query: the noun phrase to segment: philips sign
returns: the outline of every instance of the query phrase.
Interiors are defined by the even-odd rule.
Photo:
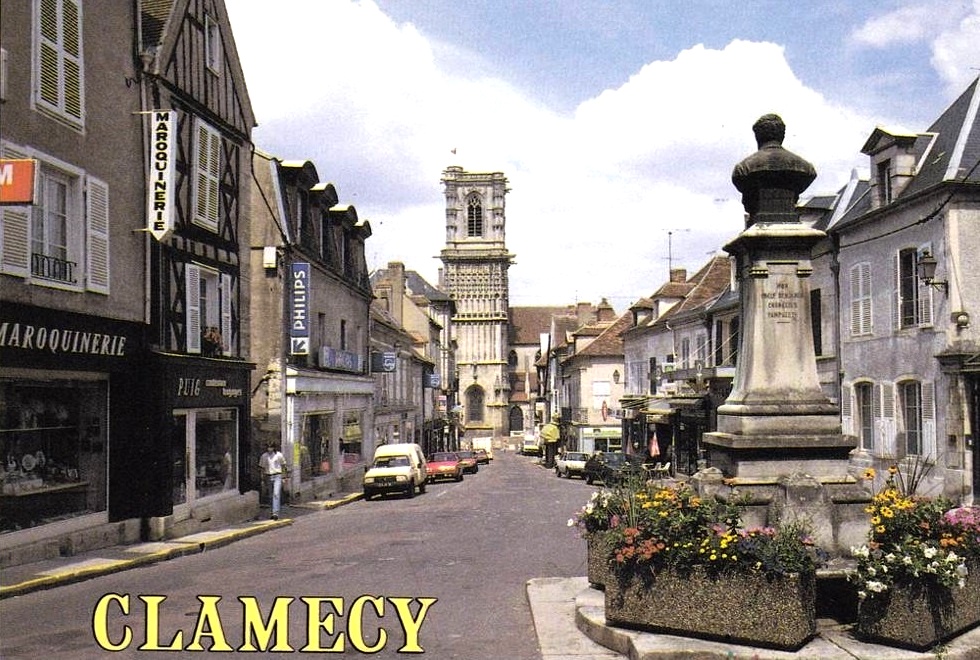
[[[296,262],[291,265],[292,283],[290,294],[290,353],[294,355],[308,355],[310,351],[310,300],[309,296],[310,264],[306,262]]]

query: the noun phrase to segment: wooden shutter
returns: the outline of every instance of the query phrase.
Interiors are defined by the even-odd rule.
[[[882,420],[881,424],[882,432],[882,451],[884,456],[890,456],[895,457],[897,448],[896,441],[895,398],[895,387],[893,383],[881,383],[881,390],[882,399],[881,404]]]
[[[227,274],[221,274],[220,279],[220,323],[223,347],[222,348],[223,355],[229,356],[233,354],[232,347],[232,303],[233,281],[231,275]]]
[[[38,104],[69,120],[73,124],[81,126],[83,117],[83,77],[81,4],[76,0],[40,0],[38,20],[38,45],[36,71],[37,88],[36,99]]]
[[[841,397],[840,401],[842,428],[843,435],[854,436],[854,420],[853,413],[852,390],[851,386],[847,385],[842,385],[841,390]]]
[[[935,403],[935,382],[921,382],[921,389],[922,445],[922,454],[924,458],[934,459],[938,457]]]
[[[27,278],[30,273],[30,233],[32,206],[27,205],[0,207],[0,272],[10,275]],[[1,153],[4,158],[17,159],[25,159],[30,157],[28,153],[10,145],[4,145]]]
[[[110,282],[109,243],[109,220],[108,185],[92,177],[87,177],[86,212],[86,290],[109,295]]]
[[[872,330],[871,286],[870,263],[860,263],[852,267],[850,271],[850,287],[851,335],[869,334]]]
[[[186,333],[186,352],[191,353],[201,353],[201,324],[200,293],[200,268],[193,264],[186,264],[185,269]]]
[[[198,119],[195,139],[196,159],[195,190],[195,205],[194,222],[214,232],[218,232],[219,207],[220,148],[221,142],[220,133],[204,122]]]

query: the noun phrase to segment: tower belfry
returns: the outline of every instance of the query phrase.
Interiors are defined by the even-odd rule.
[[[440,256],[444,266],[442,286],[456,303],[456,316],[452,319],[455,333],[460,398],[467,438],[507,435],[507,416],[510,388],[508,378],[509,268],[515,256],[508,252],[505,243],[505,197],[508,191],[506,177],[501,172],[483,173],[466,172],[459,166],[450,166],[442,174],[446,202],[446,244]]]

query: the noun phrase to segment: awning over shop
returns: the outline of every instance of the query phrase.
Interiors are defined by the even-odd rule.
[[[645,416],[647,424],[666,424],[670,423],[670,417],[673,412],[669,400],[665,398],[650,398],[646,400],[646,405],[640,412]]]

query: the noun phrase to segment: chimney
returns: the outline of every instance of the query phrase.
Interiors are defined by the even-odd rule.
[[[669,281],[672,283],[682,283],[686,282],[687,277],[685,268],[670,268]]]
[[[576,305],[576,320],[579,327],[587,325],[593,322],[594,318],[594,312],[591,303],[587,302],[578,302]]]
[[[391,295],[389,307],[389,311],[393,317],[399,324],[403,324],[403,301],[406,285],[406,281],[405,268],[403,262],[388,262],[388,278],[391,288]]]
[[[602,298],[597,308],[597,322],[603,323],[604,322],[610,322],[615,321],[616,316],[615,311],[609,303],[606,298]]]

